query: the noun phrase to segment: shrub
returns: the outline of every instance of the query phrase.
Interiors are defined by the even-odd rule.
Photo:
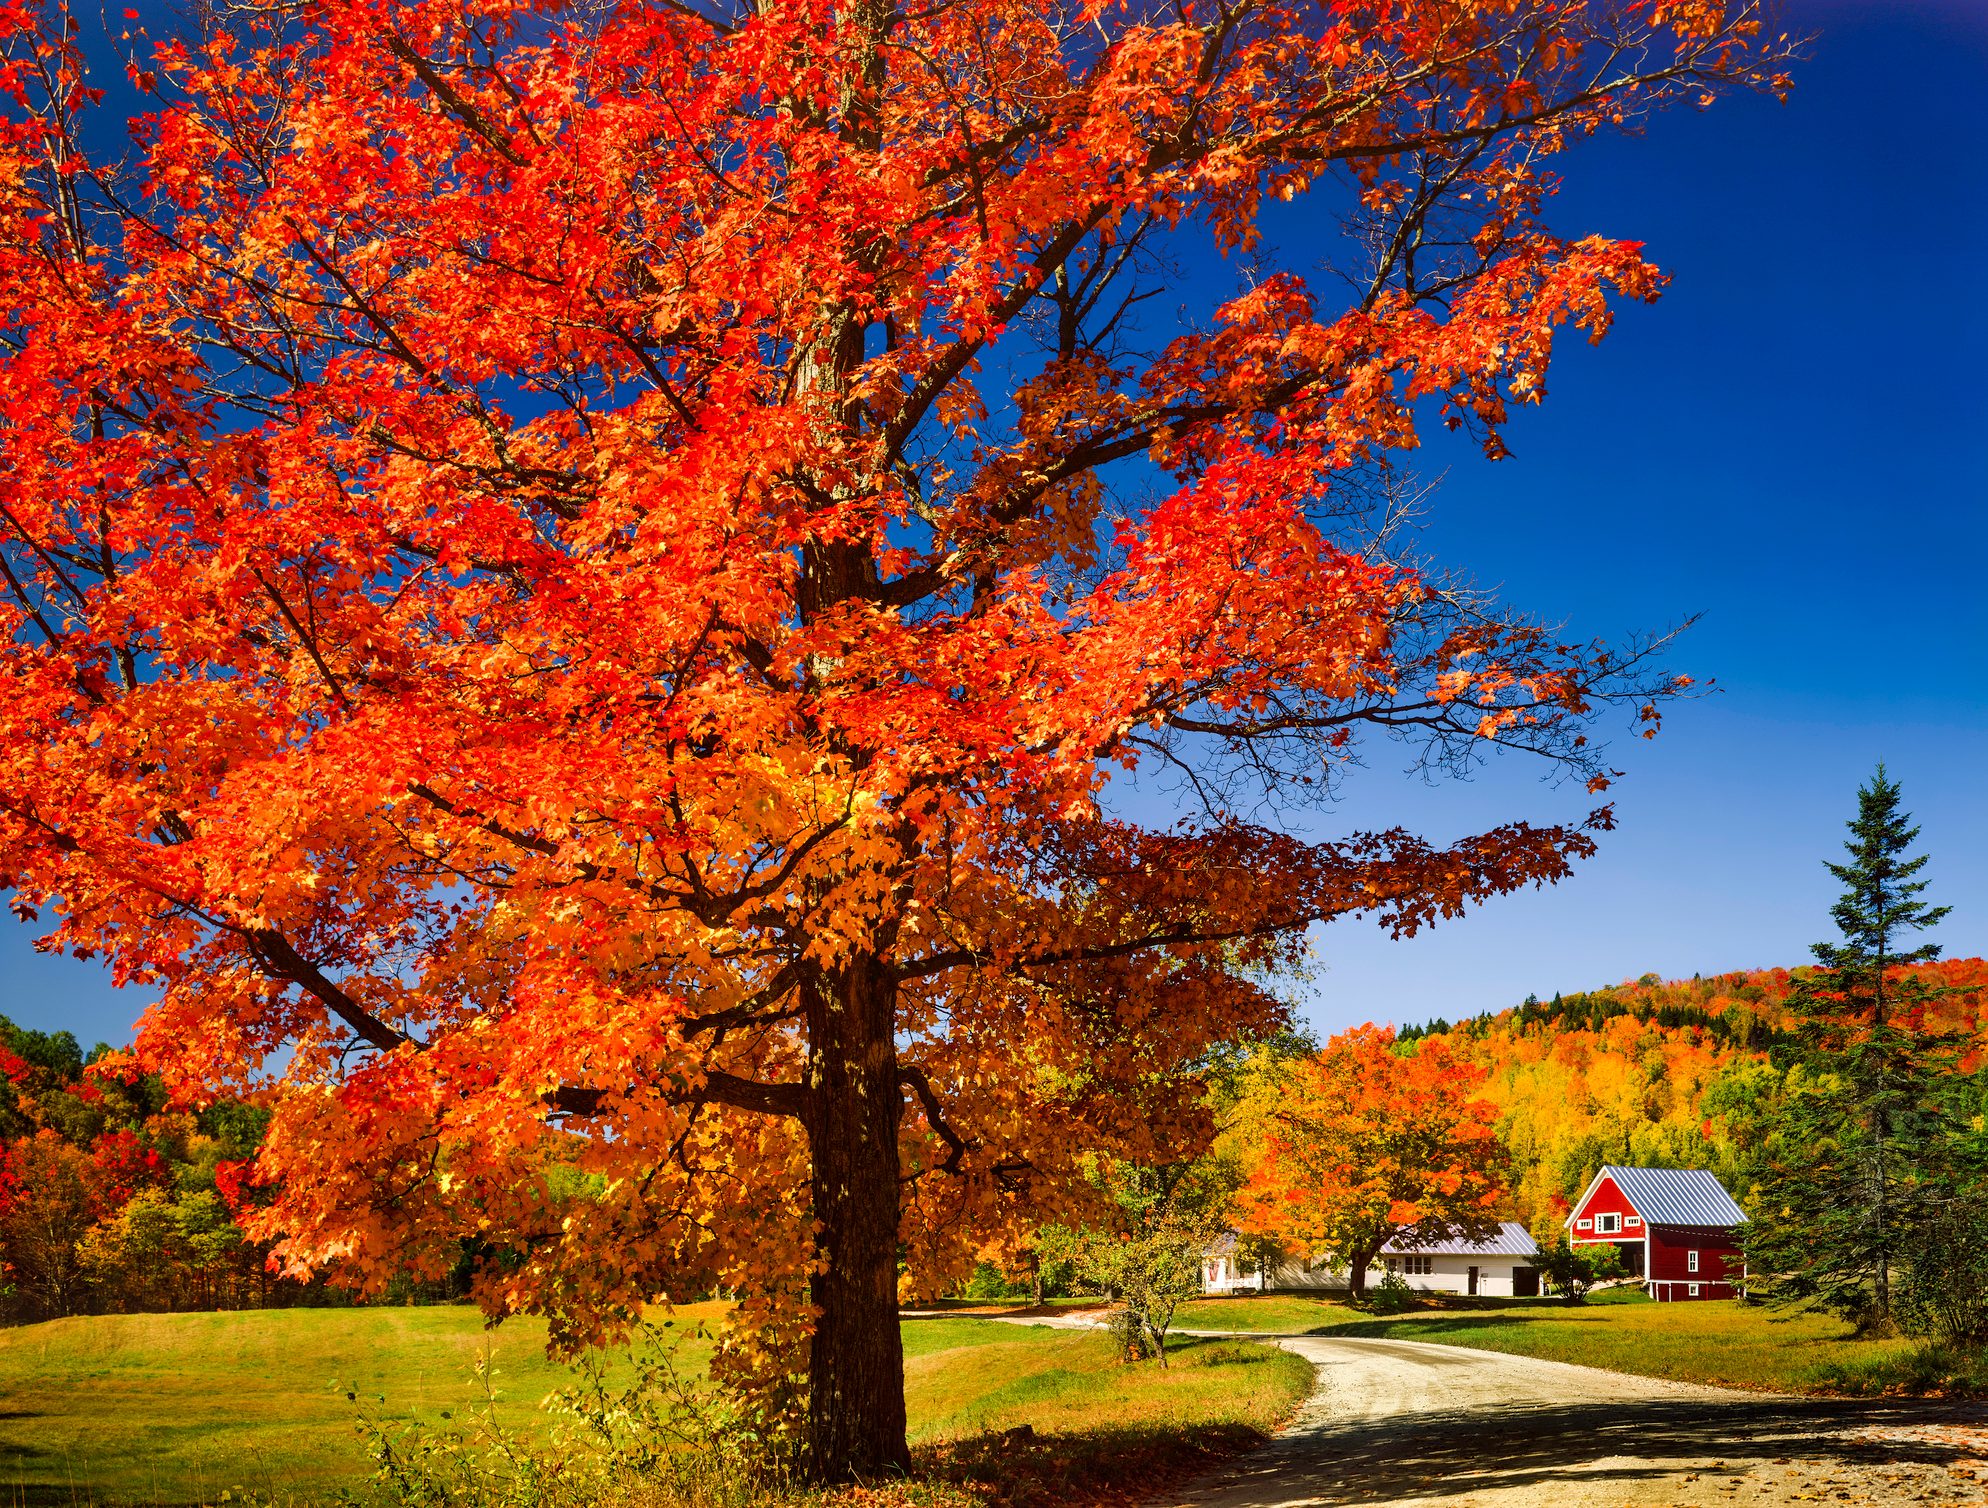
[[[1397,1271],[1387,1270],[1378,1283],[1369,1290],[1367,1307],[1373,1312],[1385,1315],[1393,1315],[1405,1312],[1416,1305],[1416,1292]]]
[[[1907,1330],[1953,1345],[1963,1346],[1988,1339],[1988,1197],[1973,1195],[1946,1204],[1913,1231],[1898,1303],[1899,1316]]]
[[[1112,1310],[1107,1319],[1107,1326],[1119,1355],[1128,1363],[1149,1359],[1154,1353],[1144,1316],[1132,1307],[1120,1307]]]

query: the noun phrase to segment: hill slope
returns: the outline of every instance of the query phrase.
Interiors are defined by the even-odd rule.
[[[1516,1164],[1512,1215],[1540,1229],[1557,1228],[1570,1202],[1603,1163],[1711,1168],[1744,1203],[1753,1178],[1750,1132],[1782,1090],[1774,1050],[1790,1028],[1785,1004],[1795,973],[1776,968],[1667,982],[1649,975],[1608,988],[1537,1001],[1462,1021],[1403,1030],[1403,1041],[1438,1036],[1491,1073],[1482,1093],[1502,1110],[1500,1130]],[[1934,1025],[1971,1034],[1988,1054],[1988,959],[1969,958],[1925,964],[1918,970],[1945,990]]]

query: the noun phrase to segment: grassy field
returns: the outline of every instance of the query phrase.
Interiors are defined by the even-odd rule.
[[[1304,1294],[1274,1293],[1241,1295],[1191,1300],[1179,1305],[1173,1322],[1180,1328],[1266,1333],[1302,1333],[1323,1327],[1358,1322],[1368,1317],[1338,1301]]]
[[[381,1419],[432,1418],[473,1400],[475,1360],[488,1352],[503,1420],[514,1426],[537,1428],[539,1401],[569,1380],[568,1369],[545,1360],[543,1323],[519,1320],[485,1332],[475,1311],[454,1307],[302,1310],[77,1318],[0,1331],[0,1483],[47,1490],[67,1487],[170,1502],[213,1496],[228,1488],[263,1490],[347,1478],[367,1468],[346,1389],[358,1391]]]
[[[1887,1376],[1918,1348],[1908,1340],[1856,1340],[1845,1323],[1824,1315],[1781,1311],[1729,1301],[1658,1304],[1632,1288],[1595,1294],[1582,1306],[1520,1300],[1493,1308],[1423,1311],[1391,1318],[1370,1317],[1328,1326],[1324,1333],[1429,1341],[1533,1356],[1670,1379],[1791,1392],[1860,1391],[1859,1378]]]
[[[545,1429],[540,1401],[571,1380],[567,1369],[544,1359],[542,1324],[515,1320],[487,1333],[471,1309],[439,1307],[88,1318],[0,1331],[0,1506],[128,1501],[171,1504],[215,1502],[224,1490],[324,1497],[369,1469],[348,1388],[380,1419],[435,1418],[479,1398],[474,1362],[489,1352],[503,1422],[530,1435]],[[1027,1471],[1073,1479],[1130,1464],[1163,1471],[1205,1449],[1238,1446],[1267,1432],[1310,1389],[1310,1367],[1270,1348],[1224,1342],[1184,1342],[1169,1368],[1119,1366],[1102,1335],[1000,1325],[981,1318],[947,1317],[904,1322],[911,1432],[927,1457],[957,1455],[970,1477],[973,1437],[1027,1423],[1039,1434],[1070,1439],[1031,1451]],[[680,1325],[711,1315],[679,1310]],[[1205,1438],[1190,1448],[1180,1438],[1190,1430]],[[682,1358],[696,1365],[699,1349],[691,1343]]]

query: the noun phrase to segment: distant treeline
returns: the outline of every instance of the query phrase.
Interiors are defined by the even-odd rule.
[[[1519,1006],[1464,1018],[1454,1023],[1442,1018],[1398,1029],[1397,1040],[1404,1043],[1435,1035],[1465,1034],[1480,1035],[1502,1026],[1559,1030],[1598,1030],[1611,1021],[1625,1018],[1670,1029],[1696,1027],[1720,1042],[1762,1051],[1786,1039],[1779,1002],[1786,997],[1790,971],[1775,970],[1692,977],[1690,981],[1665,981],[1653,972],[1621,985],[1570,994],[1555,992],[1549,1001],[1530,994]]]
[[[336,1288],[275,1277],[267,1270],[268,1247],[245,1238],[235,1219],[240,1207],[261,1195],[242,1178],[267,1123],[267,1112],[250,1104],[223,1100],[197,1113],[172,1109],[156,1076],[105,1071],[107,1047],[85,1054],[72,1033],[30,1031],[0,1015],[0,1322],[25,1322],[88,1313],[344,1304],[349,1300]],[[434,1285],[403,1296],[445,1297]]]

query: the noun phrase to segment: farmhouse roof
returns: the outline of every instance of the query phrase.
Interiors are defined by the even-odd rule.
[[[1713,1173],[1700,1169],[1661,1169],[1604,1165],[1574,1209],[1583,1207],[1603,1177],[1613,1181],[1637,1213],[1647,1220],[1658,1224],[1709,1227],[1728,1227],[1744,1223],[1748,1217]]]
[[[1421,1244],[1415,1243],[1407,1236],[1397,1236],[1382,1247],[1382,1254],[1389,1255],[1418,1254],[1464,1256],[1535,1256],[1539,1253],[1536,1244],[1525,1226],[1517,1222],[1502,1222],[1496,1234],[1482,1243],[1455,1239]]]

